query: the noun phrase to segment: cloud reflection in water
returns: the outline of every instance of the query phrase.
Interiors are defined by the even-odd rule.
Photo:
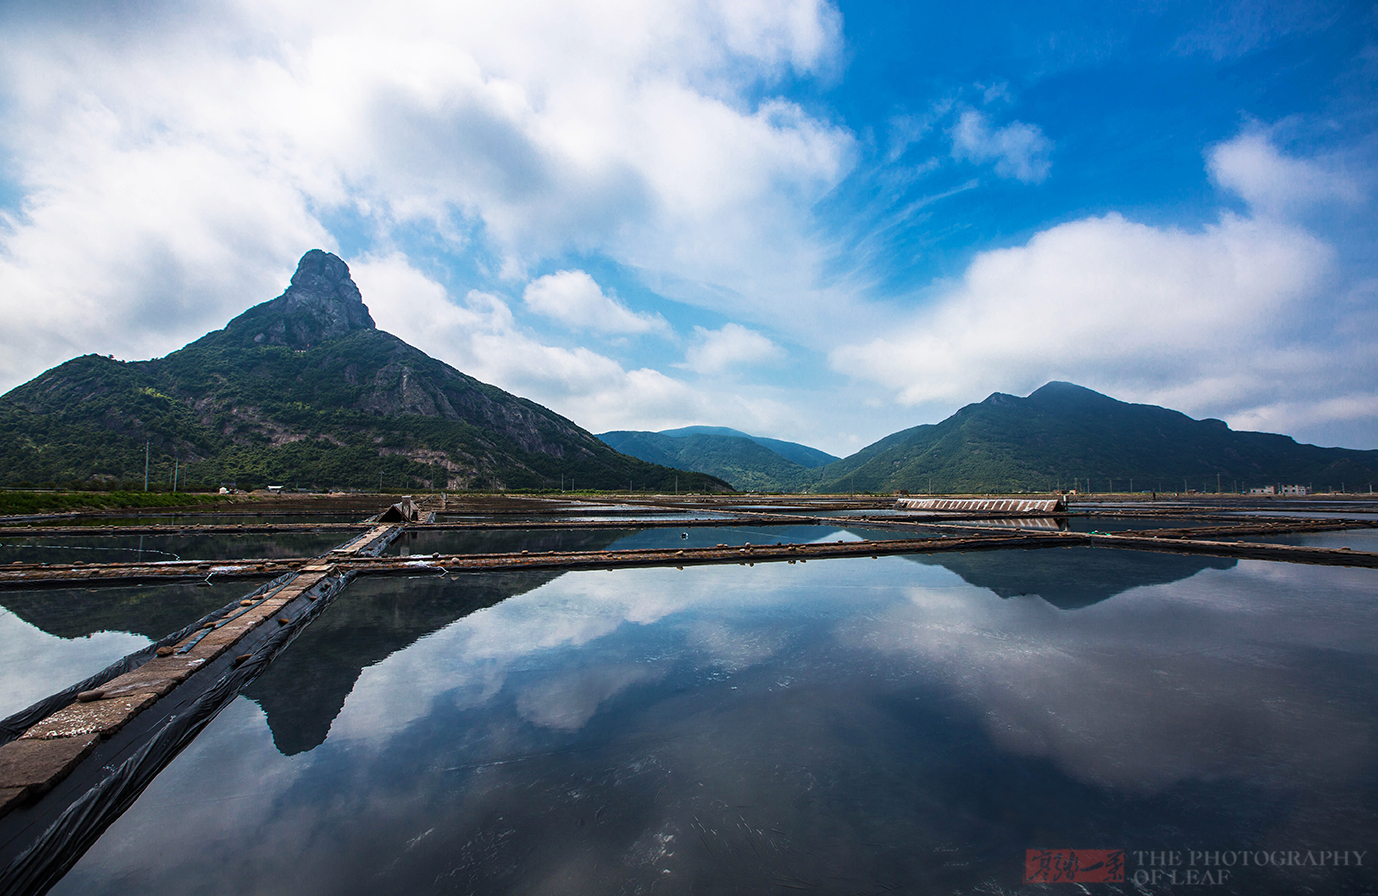
[[[1127,591],[1080,610],[1059,610],[1040,597],[1001,598],[940,567],[886,559],[708,568],[575,572],[462,618],[363,670],[322,746],[287,759],[272,749],[260,712],[240,700],[164,773],[54,892],[130,892],[169,887],[195,870],[213,891],[376,892],[377,887],[420,892],[607,892],[622,889],[756,891],[785,882],[838,892],[888,885],[943,892],[1007,886],[1024,847],[1045,842],[1143,843],[1169,829],[1182,838],[1241,845],[1305,836],[1376,835],[1371,817],[1374,613],[1369,572],[1248,563]],[[260,681],[272,688],[294,687],[271,670]],[[1261,892],[1295,883],[1253,879]],[[354,585],[406,589],[406,581]]]

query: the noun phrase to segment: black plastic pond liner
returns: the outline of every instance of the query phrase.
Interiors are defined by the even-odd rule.
[[[390,529],[355,553],[357,557],[378,557],[402,534],[403,528],[399,526]]]
[[[291,580],[297,573],[293,572],[279,576],[221,608],[212,611],[196,621],[117,661],[89,677],[61,691],[39,700],[30,706],[0,721],[0,746],[17,738],[33,725],[75,701],[78,693],[96,688],[121,675],[138,668],[153,658],[160,647],[175,645],[211,621],[219,619],[241,608],[241,600],[254,598]]]
[[[247,660],[238,663],[230,650],[161,699],[95,752],[44,800],[62,796],[61,791],[77,794],[57,817],[22,844],[23,836],[0,848],[0,861],[8,861],[0,873],[0,892],[8,896],[38,896],[53,886],[201,730],[274,660],[355,576],[348,572],[323,580],[283,609],[306,606],[288,625],[262,625],[245,636],[246,640],[259,636]],[[72,693],[108,680],[109,669],[71,689]],[[159,721],[159,705],[180,710]],[[23,821],[24,810],[12,813],[0,823]],[[190,688],[194,692],[178,701],[178,692]],[[195,693],[198,680],[210,683],[205,689]],[[116,765],[100,754],[115,754]],[[222,614],[224,610],[205,616],[206,621]],[[254,594],[273,586],[270,582]],[[33,708],[8,720],[28,714]]]

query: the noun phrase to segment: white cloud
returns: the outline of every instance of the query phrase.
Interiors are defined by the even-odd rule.
[[[902,404],[925,407],[935,417],[994,391],[1025,393],[1053,378],[1074,381],[1128,400],[1153,402],[1199,414],[1224,417],[1238,427],[1259,426],[1294,433],[1301,427],[1372,421],[1378,406],[1378,364],[1361,329],[1345,325],[1333,248],[1302,228],[1262,213],[1248,218],[1224,213],[1218,223],[1194,230],[1149,226],[1113,214],[1070,222],[1039,233],[1023,246],[978,254],[959,281],[881,338],[840,347],[831,354],[833,368],[885,384]],[[1269,180],[1275,193],[1295,194],[1287,184]]]
[[[12,8],[0,33],[0,144],[22,205],[0,228],[0,325],[5,387],[79,351],[159,354],[280,290],[293,261],[308,247],[334,247],[323,221],[341,213],[377,233],[379,246],[428,226],[454,249],[482,248],[507,275],[567,252],[599,253],[682,287],[680,298],[765,317],[792,298],[809,302],[825,251],[809,228],[809,207],[847,172],[853,149],[850,133],[769,92],[786,77],[829,75],[840,57],[840,18],[822,0],[613,2],[464,4],[425,0],[402,4],[249,0],[233,9],[121,19],[117,28],[99,17],[47,11],[39,28]]]
[[[760,333],[730,321],[717,331],[695,326],[697,342],[688,348],[685,366],[698,373],[709,374],[721,373],[732,367],[765,363],[783,358],[785,353],[782,348]]]
[[[443,286],[412,266],[404,255],[395,253],[382,257],[366,257],[350,262],[352,273],[378,326],[470,375],[547,406],[595,433],[615,429],[668,428],[711,421],[730,426],[756,426],[763,421],[774,424],[793,415],[770,399],[739,394],[736,388],[692,385],[651,368],[626,369],[614,359],[583,347],[569,348],[544,344],[520,325],[506,301],[490,292],[470,291],[462,303],[452,300]]]
[[[580,329],[604,333],[640,333],[669,330],[668,324],[658,315],[633,312],[614,299],[606,295],[592,277],[582,270],[561,270],[554,274],[543,276],[527,285],[522,298],[527,307],[538,313]]]
[[[1053,379],[1071,380],[1126,400],[1156,403],[1200,416],[1222,417],[1237,428],[1283,432],[1307,441],[1369,448],[1378,427],[1378,354],[1371,349],[1378,281],[1357,279],[1335,247],[1310,229],[1337,211],[1352,215],[1365,199],[1363,186],[1333,158],[1289,158],[1252,129],[1211,148],[1205,156],[1214,183],[1247,199],[1249,215],[1222,213],[1212,225],[1187,228],[1137,223],[1117,214],[1086,218],[1043,230],[1020,246],[978,253],[957,279],[933,284],[913,311],[899,312],[865,339],[842,338],[829,355],[833,370],[885,386],[915,421],[937,422],[961,405],[997,391],[1024,394]]]
[[[918,315],[903,333],[837,350],[833,359],[837,368],[863,370],[896,389],[905,404],[961,400],[992,389],[1042,381],[1061,373],[1137,389],[1236,373],[1240,351],[1249,351],[1272,331],[1286,333],[1303,300],[1313,297],[1329,266],[1330,250],[1306,233],[1275,224],[1230,216],[1198,233],[1152,227],[1111,215],[1064,224],[1040,233],[1024,246],[983,253],[972,262],[961,282],[930,310]]]
[[[955,158],[980,163],[995,162],[995,170],[1001,177],[1014,178],[1026,183],[1041,183],[1050,172],[1051,164],[1047,157],[1053,146],[1038,126],[1016,121],[998,129],[992,129],[985,115],[977,110],[969,109],[962,112],[952,131],[952,153]]]
[[[1238,194],[1258,213],[1280,215],[1299,211],[1317,204],[1338,201],[1352,204],[1363,198],[1358,185],[1350,178],[1315,161],[1282,155],[1262,133],[1245,133],[1213,147],[1208,154],[1208,170],[1217,184]]]
[[[210,148],[151,145],[118,150],[50,174],[45,174],[18,214],[0,215],[0,383],[12,385],[74,355],[91,351],[138,359],[161,354],[223,324],[250,304],[275,297],[283,288],[303,247],[332,246],[328,234],[308,213],[292,185],[273,175],[243,177],[241,164]]]

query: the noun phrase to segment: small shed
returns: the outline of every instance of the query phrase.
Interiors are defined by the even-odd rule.
[[[419,520],[421,515],[421,508],[412,501],[411,497],[407,496],[400,501],[392,505],[383,511],[376,517],[376,521],[393,523],[398,522],[415,522]]]

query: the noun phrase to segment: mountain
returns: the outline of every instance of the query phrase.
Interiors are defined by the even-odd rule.
[[[283,295],[245,311],[227,325],[162,358],[128,363],[93,354],[73,359],[0,397],[0,484],[138,482],[143,476],[147,443],[153,482],[167,485],[175,472],[181,483],[334,487],[494,489],[569,487],[670,489],[678,475],[680,490],[727,490],[725,482],[654,465],[616,452],[577,425],[540,405],[469,377],[376,327],[344,262],[334,255],[314,249],[303,256]]]
[[[664,432],[615,431],[598,434],[599,438],[618,451],[651,462],[709,474],[725,480],[740,490],[791,490],[811,470],[838,459],[824,452],[796,443],[757,437],[724,427],[693,426]]]
[[[1283,435],[1231,430],[1222,420],[1198,420],[1159,406],[1127,403],[1071,383],[1051,382],[1024,398],[996,392],[980,403],[967,405],[939,424],[917,426],[891,435],[817,472],[816,491],[1011,492],[1076,487],[1100,491],[1137,489],[1216,491],[1218,481],[1225,490],[1283,483],[1310,485],[1318,489],[1366,484],[1378,480],[1378,452],[1308,446]]]
[[[659,431],[661,436],[682,437],[696,435],[719,435],[749,439],[794,463],[809,469],[820,467],[840,459],[835,456],[815,448],[797,443],[777,439],[755,436],[736,430],[725,427],[697,426],[682,427],[684,428]]]

